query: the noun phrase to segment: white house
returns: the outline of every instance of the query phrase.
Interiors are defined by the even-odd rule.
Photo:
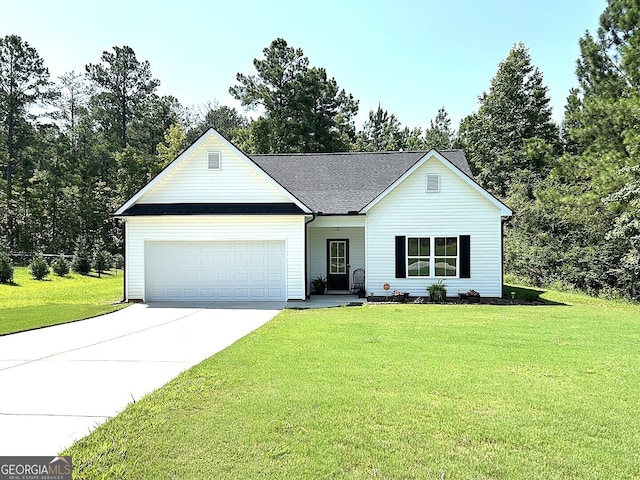
[[[426,287],[442,279],[450,294],[475,289],[483,296],[497,297],[502,295],[502,221],[513,212],[474,181],[462,150],[412,152],[246,155],[211,128],[113,214],[125,220],[125,299],[148,301],[206,301],[303,300],[311,293],[310,282],[314,277],[328,278],[330,290],[349,292],[352,286],[352,273],[357,269],[365,270],[365,290],[370,293],[383,294],[383,285],[415,295],[426,295]]]

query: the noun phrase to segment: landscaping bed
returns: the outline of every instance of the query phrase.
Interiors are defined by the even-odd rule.
[[[417,297],[413,296],[404,297],[382,296],[369,296],[366,298],[368,303],[395,303],[418,304],[449,304],[454,305],[467,304],[490,305],[545,305],[549,303],[541,299],[507,298],[477,297],[475,301],[468,298],[454,297],[447,297],[445,302],[432,302],[428,296]]]

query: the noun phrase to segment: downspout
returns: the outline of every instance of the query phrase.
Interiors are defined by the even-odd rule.
[[[309,286],[309,282],[308,275],[309,277],[308,266],[308,230],[307,226],[316,219],[316,214],[312,212],[312,219],[305,221],[304,230],[304,254],[305,276],[305,299],[310,299]]]
[[[128,298],[128,293],[126,288],[127,284],[127,278],[126,274],[127,268],[127,222],[125,218],[123,221],[123,303],[127,302]]]
[[[501,277],[500,294],[500,298],[504,297],[504,233],[505,223],[510,219],[503,217],[501,219]]]

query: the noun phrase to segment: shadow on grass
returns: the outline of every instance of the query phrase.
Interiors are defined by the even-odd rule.
[[[109,271],[104,271],[99,275],[96,271],[92,271],[86,274],[81,274],[77,273],[75,274],[83,276],[85,277],[98,278],[119,276],[117,271],[111,270]]]
[[[567,304],[560,302],[552,301],[541,297],[546,291],[532,287],[516,286],[504,284],[503,287],[503,299],[513,299],[517,302],[530,302],[545,305],[556,305],[554,306],[562,305],[566,306]]]

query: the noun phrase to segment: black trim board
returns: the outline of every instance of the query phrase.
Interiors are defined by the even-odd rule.
[[[151,216],[174,215],[300,215],[305,213],[295,203],[146,203],[139,204],[135,204],[125,211],[121,216]]]
[[[470,235],[459,235],[460,261],[460,273],[459,278],[471,278],[470,263]]]
[[[406,278],[406,236],[395,236],[395,278]]]

